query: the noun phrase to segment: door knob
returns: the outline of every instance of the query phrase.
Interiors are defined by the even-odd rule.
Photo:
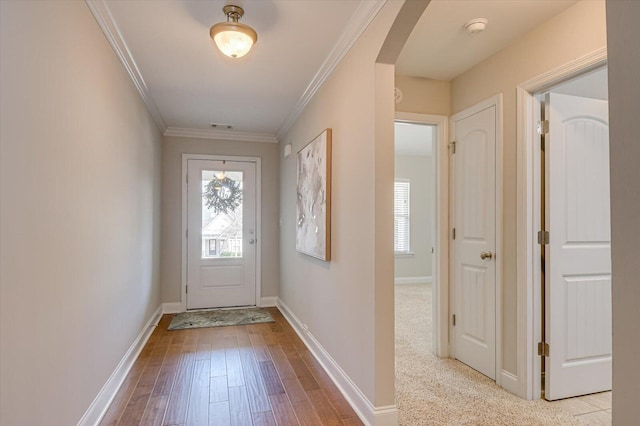
[[[493,257],[493,253],[491,252],[481,252],[480,256],[481,260],[485,260],[487,259],[491,260]]]
[[[255,241],[253,238],[249,240],[249,244],[254,244],[255,242]]]

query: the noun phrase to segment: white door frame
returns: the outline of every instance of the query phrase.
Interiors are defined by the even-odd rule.
[[[607,61],[607,49],[603,47],[591,53],[517,85],[517,256],[517,386],[509,390],[522,398],[531,399],[540,399],[541,391],[541,362],[537,352],[537,344],[541,338],[541,299],[539,289],[541,281],[541,247],[537,242],[537,232],[540,228],[541,221],[540,212],[541,205],[540,196],[540,139],[536,132],[536,126],[540,118],[540,103],[535,95],[567,80],[606,65]]]
[[[249,157],[214,155],[188,154],[182,153],[182,160],[182,226],[181,232],[182,249],[181,272],[182,279],[181,290],[180,312],[186,311],[186,305],[187,297],[186,293],[187,279],[187,194],[188,189],[187,184],[188,160],[203,160],[222,161],[245,162],[254,163],[256,167],[256,234],[257,238],[256,245],[256,264],[255,268],[256,300],[256,306],[261,306],[261,242],[262,238],[261,229],[261,159],[258,157]]]
[[[502,231],[503,221],[502,206],[503,178],[502,173],[503,165],[503,97],[500,93],[466,109],[450,117],[450,128],[451,142],[455,142],[455,129],[454,122],[472,115],[492,106],[496,107],[496,129],[495,162],[496,173],[495,178],[495,228],[496,232],[495,265],[496,270],[495,297],[495,305],[496,309],[495,316],[496,372],[496,384],[510,390],[514,375],[502,370],[502,331],[503,327],[502,320],[502,256],[503,250]],[[453,184],[451,185],[449,198],[450,202],[449,214],[451,218],[455,217],[455,200]],[[452,282],[450,294],[450,307],[452,313],[455,308],[455,294]],[[455,339],[451,338],[450,343],[450,356],[455,359]],[[447,267],[452,267],[455,261],[452,243],[449,252],[450,263]],[[452,321],[449,321],[449,329],[453,328]],[[448,239],[452,237],[451,233],[447,232]],[[450,167],[452,174],[455,168]]]
[[[396,121],[410,123],[431,125],[436,127],[436,139],[433,144],[434,182],[434,195],[433,200],[435,204],[435,231],[434,240],[435,254],[434,269],[432,273],[432,314],[434,353],[439,357],[449,357],[449,261],[448,220],[449,216],[448,205],[449,164],[448,159],[448,117],[439,115],[422,114],[397,112],[395,116]]]

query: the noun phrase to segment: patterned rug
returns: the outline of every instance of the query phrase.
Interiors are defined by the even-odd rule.
[[[261,323],[275,322],[270,314],[267,310],[259,308],[252,308],[248,309],[223,309],[204,311],[190,312],[186,312],[175,315],[170,324],[167,330],[175,330],[197,328],[215,327]]]

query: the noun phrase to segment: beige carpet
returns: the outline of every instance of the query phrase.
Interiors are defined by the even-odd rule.
[[[455,360],[437,358],[431,351],[431,285],[396,285],[396,400],[399,410],[399,424],[404,426],[425,425],[580,425],[571,415],[543,401],[526,401],[506,392],[485,376]]]

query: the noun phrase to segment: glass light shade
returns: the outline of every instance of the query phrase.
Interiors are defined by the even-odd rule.
[[[212,26],[210,30],[210,34],[220,51],[227,56],[233,58],[239,58],[247,54],[257,40],[257,34],[252,28],[244,24],[233,22],[222,22]]]

